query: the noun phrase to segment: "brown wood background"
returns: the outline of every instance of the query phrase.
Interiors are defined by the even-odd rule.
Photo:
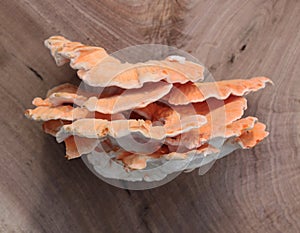
[[[273,232],[300,232],[300,83],[300,2],[296,0],[265,1],[261,0],[174,1],[170,0],[163,1],[57,0],[0,0],[0,74],[1,116],[0,161],[0,232],[167,232]],[[22,112],[29,107],[34,96],[44,96],[47,90],[55,85],[76,79],[75,73],[67,66],[58,69],[43,44],[44,39],[57,34],[88,44],[102,46],[110,52],[132,45],[147,43],[161,43],[175,46],[189,52],[205,64],[217,79],[244,78],[262,75],[270,77],[276,85],[248,96],[249,104],[247,115],[254,115],[267,124],[270,136],[253,150],[238,151],[217,162],[205,176],[198,176],[196,172],[181,175],[164,186],[149,191],[127,191],[113,187],[96,178],[86,167],[80,159],[69,162],[64,159],[64,146],[55,142],[54,138],[43,133],[39,124],[25,119]]]

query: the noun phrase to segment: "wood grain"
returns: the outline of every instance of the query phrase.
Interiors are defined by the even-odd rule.
[[[300,2],[296,0],[266,1],[259,0],[247,1],[234,0],[200,1],[165,1],[55,0],[25,0],[21,2],[16,0],[2,0],[0,11],[0,73],[2,81],[0,85],[1,104],[0,177],[0,232],[204,232],[288,232],[293,233],[300,232],[300,125],[300,29]],[[86,167],[80,159],[69,162],[64,159],[64,147],[42,132],[40,125],[26,119],[22,114],[35,96],[44,96],[47,90],[53,86],[67,81],[76,80],[75,73],[68,66],[57,68],[43,44],[43,39],[57,34],[89,44],[103,46],[110,52],[132,45],[146,43],[161,43],[175,46],[191,53],[208,67],[217,80],[265,75],[274,80],[275,86],[249,96],[247,115],[254,115],[267,124],[270,136],[254,149],[236,152],[217,162],[205,176],[198,176],[196,172],[181,175],[166,185],[152,190],[142,191],[127,191],[113,187],[97,179]]]

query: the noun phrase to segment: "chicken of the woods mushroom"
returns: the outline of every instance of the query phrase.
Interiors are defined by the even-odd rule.
[[[152,60],[133,64],[121,61],[109,55],[103,48],[84,45],[78,42],[72,42],[61,36],[53,36],[45,41],[45,45],[50,51],[58,67],[68,62],[72,68],[76,70],[79,77],[87,88],[83,89],[68,83],[60,85],[49,90],[45,98],[36,97],[32,102],[35,108],[26,110],[25,114],[28,118],[39,121],[43,121],[43,128],[44,132],[54,136],[58,142],[64,142],[66,147],[66,159],[72,159],[77,158],[84,154],[88,155],[89,160],[99,172],[110,178],[147,181],[160,180],[170,173],[199,167],[206,164],[216,158],[220,158],[237,149],[245,149],[253,147],[267,136],[266,127],[255,117],[250,116],[242,118],[247,106],[246,95],[264,88],[271,80],[265,77],[255,77],[248,79],[239,79],[214,82],[205,82],[204,77],[204,67],[179,56],[173,56],[167,57],[163,60]],[[222,145],[218,147],[213,142],[217,139],[222,140]],[[152,170],[152,164],[161,164]]]

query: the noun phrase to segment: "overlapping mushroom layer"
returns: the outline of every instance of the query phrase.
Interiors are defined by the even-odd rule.
[[[123,170],[119,175],[146,169],[149,163],[160,161],[176,161],[173,168],[170,162],[168,170],[162,175],[147,172],[148,180],[157,180],[169,173],[185,169],[191,169],[202,165],[196,159],[213,156],[219,158],[238,148],[251,148],[268,135],[263,124],[253,117],[242,118],[244,111],[247,107],[247,102],[244,96],[249,93],[264,88],[267,83],[271,83],[270,79],[263,77],[256,77],[249,79],[241,79],[216,82],[204,82],[204,68],[200,65],[187,61],[182,57],[172,56],[160,61],[154,60],[136,64],[124,63],[106,53],[103,48],[87,46],[77,42],[72,42],[60,36],[54,36],[45,41],[45,45],[49,48],[57,64],[62,65],[69,62],[71,67],[77,70],[78,75],[88,88],[82,89],[71,84],[64,84],[49,90],[45,99],[38,97],[32,101],[36,108],[26,110],[25,115],[30,119],[44,121],[43,128],[45,132],[56,137],[58,142],[66,142],[66,158],[72,159],[88,153],[91,160],[99,163],[98,168],[104,170],[109,168],[103,166],[102,154],[110,154],[109,159],[124,165]],[[218,138],[224,140],[223,148],[217,148],[212,142]],[[177,166],[180,160],[183,164],[188,161],[187,165],[183,167]]]

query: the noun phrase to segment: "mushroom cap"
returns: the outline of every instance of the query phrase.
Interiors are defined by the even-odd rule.
[[[72,121],[78,119],[86,118],[90,116],[91,116],[92,113],[87,110],[88,109],[76,107],[75,108],[69,105],[64,106],[60,105],[62,106],[51,107],[47,106],[39,106],[34,109],[27,109],[25,112],[25,116],[30,119],[32,119],[38,121],[43,121],[56,120],[58,119]]]
[[[69,124],[72,122],[70,121],[60,120],[60,119],[58,120],[53,120],[45,121],[42,126],[44,132],[53,136],[56,136],[56,134],[60,129],[63,125]]]
[[[66,147],[66,158],[68,159],[72,159],[77,158],[84,154],[87,154],[93,151],[99,143],[99,140],[75,136],[70,136],[64,140]],[[71,123],[70,121],[58,120],[50,120],[43,123],[43,128],[44,132],[51,135],[55,137],[57,133],[60,129],[63,126]]]
[[[99,143],[99,140],[95,139],[88,138],[75,136],[70,136],[64,140],[66,147],[66,158],[70,160],[71,159],[77,158],[84,154],[87,154],[91,152],[96,148]]]
[[[156,101],[161,98],[169,92],[173,85],[165,82],[159,82],[157,83],[146,83],[143,87],[136,89],[132,89],[124,91],[121,95],[117,95],[105,98],[91,97],[82,105],[91,111],[95,111],[108,114],[112,114],[124,111],[135,108],[139,108],[144,107],[151,103]]]
[[[167,137],[174,136],[184,132],[185,128],[183,128],[179,125],[176,130],[176,128],[172,128],[172,130],[168,130],[168,128],[162,125],[157,126],[153,126],[151,121],[147,120],[146,121],[142,120],[128,119],[130,120],[114,120],[110,121],[101,119],[79,119],[71,124],[63,126],[60,130],[56,135],[57,141],[61,142],[71,135],[90,138],[104,138],[108,136],[115,138],[120,138],[131,134],[132,133],[139,133],[143,137],[152,139],[157,140],[162,140]],[[204,124],[207,120],[202,116],[198,116],[194,122],[189,122],[189,127],[190,129],[199,127],[199,125]]]
[[[49,49],[56,62],[59,66],[69,62],[71,67],[78,70],[78,76],[86,83],[91,86],[103,87],[116,86],[127,89],[137,88],[142,87],[145,82],[156,82],[164,80],[170,83],[185,83],[189,81],[202,81],[204,77],[203,74],[204,69],[201,65],[188,61],[182,59],[174,58],[174,56],[169,57],[161,61],[153,61],[151,60],[144,63],[138,63],[134,64],[126,63],[122,63],[117,59],[108,55],[104,49],[102,48],[84,45],[78,42],[72,42],[60,36],[53,36],[45,41],[45,46]]]
[[[44,100],[39,97],[34,98],[34,99],[32,102],[33,105],[38,106],[57,106],[65,104],[75,104],[79,106],[82,106],[88,99],[88,97],[80,95],[76,94],[78,93],[59,92],[52,93],[49,97]]]
[[[200,127],[189,131],[177,136],[174,138],[166,138],[166,142],[171,145],[175,145],[177,146],[182,145],[190,149],[198,147],[210,139],[214,137],[218,137],[224,135],[226,131],[226,126],[239,119],[240,119],[244,112],[247,107],[247,102],[245,98],[241,97],[232,96],[227,99],[223,101],[212,98],[204,102],[194,104],[195,110],[197,113],[205,116],[207,120],[207,123]],[[179,112],[185,112],[185,114],[189,114],[189,108],[186,107],[189,105],[184,105],[180,106],[176,106],[175,109]]]
[[[202,102],[209,98],[214,98],[218,99],[223,100],[227,98],[231,95],[238,96],[243,96],[251,92],[257,91],[265,87],[267,83],[273,84],[269,78],[263,77],[254,77],[250,79],[245,79],[227,80],[215,82],[211,82],[195,83],[189,82],[181,85],[175,84],[169,94],[164,97],[163,99],[174,105],[183,105],[191,103]]]
[[[166,138],[165,143],[168,145],[175,146],[177,147],[181,145],[186,148],[188,149],[192,149],[200,146],[201,144],[206,143],[211,139],[219,137],[226,139],[235,136],[239,136],[245,131],[253,128],[255,123],[257,122],[257,118],[249,116],[249,117],[239,119],[227,125],[226,126],[224,130],[217,131],[212,134],[210,134],[206,132],[207,128],[205,127],[197,129],[194,129],[186,133],[176,136],[178,137],[172,138]]]
[[[247,130],[243,132],[240,136],[236,138],[236,142],[244,149],[248,149],[253,147],[262,140],[270,134],[266,131],[265,132],[266,127],[265,124],[261,123],[262,122],[257,122],[252,129]]]
[[[145,118],[145,119],[149,120],[154,124],[163,125],[168,133],[171,135],[173,134],[171,132],[177,133],[181,127],[181,132],[183,133],[195,128],[198,128],[204,125],[207,121],[205,116],[196,113],[196,111],[193,112],[193,109],[190,110],[191,114],[187,115],[185,114],[181,114],[174,109],[170,106],[155,102],[150,104],[143,108],[135,109],[132,110]],[[195,126],[198,122],[198,126],[196,127]],[[192,108],[194,106],[189,106]]]
[[[39,97],[33,98],[32,104],[36,106],[57,106],[65,104],[75,104],[81,106],[92,96],[100,98],[107,98],[113,96],[119,95],[125,90],[117,87],[98,88],[94,88],[87,86],[83,85],[78,88],[78,87],[68,83],[66,83],[57,86],[51,89],[47,93],[47,98],[43,99]]]
[[[44,42],[45,46],[50,50],[51,54],[55,60],[56,64],[59,66],[63,65],[66,63],[70,62],[70,66],[74,69],[79,69],[88,70],[93,67],[103,59],[109,56],[103,48],[90,46],[86,46],[78,42],[72,42],[61,36],[52,36]]]
[[[129,63],[122,63],[109,59],[105,59],[87,72],[85,71],[79,71],[78,76],[90,86],[98,86],[103,87],[112,86],[116,86],[127,89],[138,88],[142,87],[146,82],[157,82],[163,80],[169,83],[183,83],[201,81],[203,80],[203,67],[195,63],[187,61],[183,64],[176,61],[169,61],[167,57],[167,60],[157,61],[150,60],[146,62],[133,64]]]
[[[185,152],[180,152],[178,151],[172,152],[165,148],[167,147],[162,147],[153,153],[149,154],[143,154],[139,153],[137,154],[133,153],[129,153],[125,151],[121,150],[116,151],[115,153],[116,159],[121,160],[125,165],[127,167],[131,169],[143,169],[147,167],[147,161],[149,161],[163,158],[167,160],[178,159],[185,159],[191,156],[196,156],[201,155],[206,156],[206,155],[219,152],[219,150],[208,144],[205,144],[198,148]]]
[[[25,112],[25,116],[30,119],[38,121],[60,120],[73,121],[80,119],[92,118],[96,119],[115,120],[125,119],[123,114],[122,113],[112,114],[105,114],[97,112],[91,112],[85,108],[79,107],[74,107],[70,105],[49,106],[45,106],[41,105],[42,106],[39,106],[34,109],[27,109]]]

